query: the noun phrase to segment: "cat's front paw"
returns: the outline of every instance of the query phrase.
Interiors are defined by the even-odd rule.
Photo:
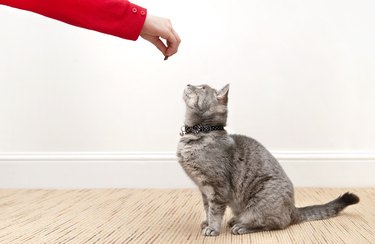
[[[202,230],[208,226],[208,224],[207,220],[203,221],[201,224],[201,228]]]
[[[202,229],[202,234],[206,236],[217,236],[221,233],[220,232],[209,226],[206,226],[206,227]]]
[[[234,235],[240,235],[249,233],[250,231],[247,227],[243,226],[240,224],[235,224],[231,229],[231,233]]]

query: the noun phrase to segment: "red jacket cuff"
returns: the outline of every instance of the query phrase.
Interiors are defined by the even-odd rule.
[[[132,3],[130,3],[126,11],[132,12],[128,14],[128,13],[124,15],[124,26],[122,34],[120,31],[120,37],[131,40],[137,40],[140,35],[147,16],[147,9]],[[130,15],[131,17],[126,17]]]

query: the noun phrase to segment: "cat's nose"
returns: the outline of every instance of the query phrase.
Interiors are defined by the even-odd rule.
[[[190,87],[192,85],[189,84],[186,86]]]

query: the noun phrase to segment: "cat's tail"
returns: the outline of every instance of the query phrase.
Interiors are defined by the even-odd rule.
[[[294,224],[306,221],[320,220],[329,218],[333,217],[337,215],[345,208],[350,205],[357,204],[359,201],[359,197],[356,195],[348,192],[343,195],[332,201],[325,204],[309,206],[300,208],[296,208],[294,214],[293,219]]]

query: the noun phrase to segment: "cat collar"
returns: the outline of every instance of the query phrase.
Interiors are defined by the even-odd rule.
[[[183,136],[187,134],[193,134],[197,135],[201,132],[206,133],[213,131],[220,131],[224,130],[224,126],[218,125],[219,126],[203,125],[196,125],[191,127],[184,125],[186,126],[182,126],[181,129],[180,136]]]

